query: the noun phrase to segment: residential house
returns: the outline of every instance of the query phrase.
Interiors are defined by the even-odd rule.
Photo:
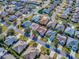
[[[24,47],[25,49],[27,45],[26,41],[20,40],[15,44],[14,45],[12,48],[14,50],[19,54],[23,51]]]
[[[18,39],[14,36],[10,36],[6,37],[6,38],[4,42],[5,44],[9,46],[14,44],[17,40]]]
[[[33,59],[37,56],[39,55],[39,50],[37,48],[33,47],[28,47],[26,51],[24,52],[22,56],[25,58],[23,59]]]

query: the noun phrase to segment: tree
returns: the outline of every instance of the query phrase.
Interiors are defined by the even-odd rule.
[[[79,42],[78,44],[78,54],[79,52]]]
[[[59,59],[66,59],[66,57],[62,57]]]
[[[3,42],[5,39],[5,35],[4,34],[0,34],[0,42]]]
[[[0,35],[2,32],[2,26],[0,26]]]
[[[37,43],[36,43],[33,41],[32,40],[29,44],[29,46],[36,47],[37,47]]]
[[[29,28],[27,28],[23,31],[25,32],[25,36],[29,37],[30,35],[31,28],[27,27]]]
[[[55,53],[53,57],[53,59],[56,59],[57,57],[57,53]]]
[[[42,14],[42,10],[44,9],[42,9],[37,12],[41,14]]]
[[[16,34],[15,33],[14,29],[10,28],[7,32],[7,36],[12,35]]]
[[[50,54],[50,50],[42,46],[40,49],[41,49],[41,53],[45,55],[46,54],[50,55],[48,54]]]

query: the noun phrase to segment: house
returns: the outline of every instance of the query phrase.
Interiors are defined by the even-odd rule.
[[[68,15],[70,12],[70,8],[69,7],[65,8],[65,9],[61,16],[62,18],[67,19]]]
[[[24,52],[22,56],[25,58],[23,59],[33,59],[37,56],[39,55],[39,50],[37,48],[33,47],[28,47],[26,51]]]
[[[9,5],[6,9],[5,7],[6,12],[8,12],[8,15],[12,15],[12,17],[15,12],[14,8],[10,6]]]
[[[34,23],[33,22],[31,26],[32,30],[36,30],[41,26],[38,24]]]
[[[70,20],[75,23],[79,23],[79,19],[77,19],[74,18]]]
[[[59,43],[59,44],[63,45],[61,46],[65,45],[66,41],[67,41],[67,37],[63,35],[57,34],[56,40],[57,39]]]
[[[28,14],[28,9],[26,8],[22,8],[24,9],[20,9],[20,13],[21,12],[24,14]]]
[[[19,6],[20,8],[22,3],[20,2],[16,2],[15,5],[18,9]]]
[[[66,46],[74,51],[77,51],[78,47],[78,40],[70,37],[68,37]]]
[[[57,25],[55,29],[59,31],[62,31],[63,32],[65,28],[65,25],[61,24],[57,24]]]
[[[40,16],[39,15],[35,15],[32,17],[32,21],[38,23],[39,19],[40,21]]]
[[[70,7],[73,3],[73,0],[67,0],[67,3]]]
[[[18,39],[14,36],[10,36],[6,37],[6,38],[4,42],[5,44],[9,46],[14,44],[17,40]]]
[[[53,5],[54,3],[55,7],[62,1],[60,0],[54,0]]]
[[[14,21],[17,17],[15,15],[11,15],[9,18],[10,21]]]
[[[50,8],[54,10],[55,9],[55,5],[53,4],[49,5],[52,7]]]
[[[48,30],[46,33],[47,36],[49,36],[53,35],[53,31],[52,30]]]
[[[78,12],[74,14],[74,18],[77,19],[78,19],[79,15],[79,12]]]
[[[22,16],[22,12],[18,11],[15,13],[15,16],[20,17],[18,16]]]
[[[48,40],[52,42],[54,40],[56,33],[56,31],[48,30],[46,33],[47,37],[48,35]]]
[[[41,16],[41,20],[38,22],[42,25],[46,25],[48,22],[49,21],[46,16]]]
[[[45,34],[47,30],[46,28],[40,26],[37,30],[37,31],[39,34],[39,35],[43,37]]]
[[[69,27],[68,26],[65,30],[65,33],[71,36],[73,36],[75,31],[75,30]]]
[[[23,51],[24,47],[25,49],[27,45],[26,41],[20,40],[15,44],[14,45],[12,48],[14,50],[19,54]]]
[[[13,55],[6,53],[8,54],[6,54],[1,58],[6,59],[16,59]]]
[[[79,23],[79,12],[75,12],[73,16],[73,19],[71,19],[72,22]]]
[[[26,28],[30,27],[31,23],[28,19],[27,21],[24,22],[20,25],[24,28]]]
[[[1,16],[4,17],[9,14],[8,13],[8,12],[3,11],[2,13],[1,11]]]
[[[5,52],[6,54],[7,52],[4,48],[0,47],[0,59],[3,55],[4,57]]]
[[[54,29],[57,24],[58,23],[54,21],[50,21],[47,23],[47,27],[49,27],[53,29]]]
[[[79,12],[79,7],[76,7],[76,11],[74,12]]]

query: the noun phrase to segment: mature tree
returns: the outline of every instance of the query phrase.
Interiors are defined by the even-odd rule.
[[[10,28],[7,32],[7,36],[12,35],[16,34],[15,33],[14,29]]]
[[[2,26],[0,26],[0,35],[2,32]]]
[[[3,42],[5,39],[5,35],[4,34],[0,34],[0,42]]]

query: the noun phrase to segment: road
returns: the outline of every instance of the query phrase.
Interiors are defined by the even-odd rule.
[[[53,46],[53,49],[50,45],[50,48],[47,49],[51,49],[49,50],[54,51],[57,53],[63,55],[61,56],[66,56],[67,58],[66,53],[64,53],[58,50],[59,49],[56,50]],[[56,12],[54,12],[54,14],[52,16],[52,21],[55,20],[56,14],[58,14],[59,11],[58,10],[62,9],[64,2],[62,2],[61,6],[58,8]],[[19,30],[19,29],[12,25],[9,26],[9,28],[11,26],[15,31],[23,35],[24,35],[24,32]],[[44,44],[47,44],[39,39],[36,41],[35,42],[47,48],[46,45]],[[30,37],[29,40],[27,42],[29,43],[32,39]],[[30,15],[33,14],[32,12]],[[6,27],[5,23],[4,24]],[[74,59],[72,56],[71,57]],[[37,11],[38,11],[38,10],[37,9]],[[29,14],[28,15],[29,17]],[[30,41],[30,39],[31,39],[31,40]],[[57,52],[58,51],[60,52]],[[51,53],[52,53],[53,52],[51,52]],[[69,58],[69,57],[68,56],[68,58]],[[7,26],[7,27],[8,27],[8,26]]]
[[[66,56],[67,58],[66,53],[64,53],[57,49],[57,51],[53,46],[53,49],[50,45],[50,48],[47,49],[50,49],[50,51],[54,51],[59,54],[63,56]],[[19,29],[12,25],[9,26],[10,27],[11,27],[17,32],[23,35],[24,35],[24,32],[19,30]],[[46,48],[47,48],[46,45],[44,44],[47,44],[39,39],[36,41],[35,42],[41,45]],[[27,41],[28,43],[33,39],[29,38],[28,37],[29,41]],[[6,27],[5,23],[4,24]],[[70,56],[69,53],[68,55]],[[72,56],[71,57],[74,59]],[[70,58],[69,56],[68,58]],[[30,41],[30,39],[31,39],[31,40]],[[57,52],[58,51],[60,52]],[[7,27],[8,27],[8,26],[7,26]]]
[[[64,53],[60,51],[60,53],[56,51],[54,47],[52,49],[51,45],[50,48],[47,49],[51,49],[49,50],[54,51],[57,53],[63,55],[61,56],[66,56],[67,58],[66,53]],[[48,48],[44,45],[47,44],[39,39],[36,41],[35,42],[41,45],[46,48]],[[25,33],[19,30],[15,27],[13,25],[13,29],[17,32],[21,33],[23,36],[24,34]],[[28,38],[32,40],[30,37]],[[58,48],[57,50],[59,51]],[[72,56],[71,57],[74,59]]]

